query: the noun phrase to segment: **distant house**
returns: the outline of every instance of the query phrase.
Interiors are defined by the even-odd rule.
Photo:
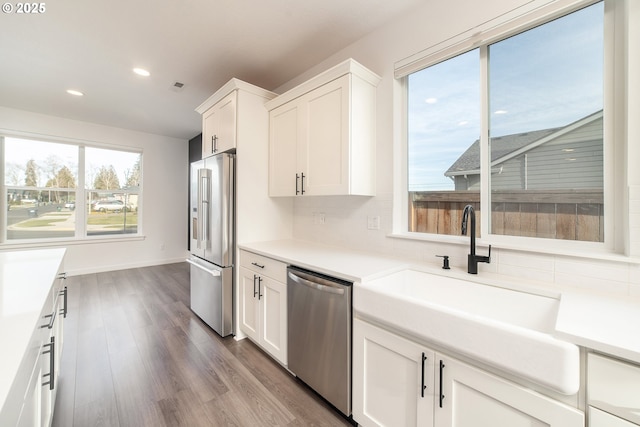
[[[533,131],[525,133],[502,136],[491,139],[491,190],[540,190],[563,189],[601,189],[603,185],[603,112],[601,110],[564,127]],[[476,140],[456,161],[444,174],[454,180],[456,190],[480,190],[480,153],[479,140]]]

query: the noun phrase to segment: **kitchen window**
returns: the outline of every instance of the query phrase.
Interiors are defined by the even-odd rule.
[[[462,212],[466,204],[472,204],[478,216],[477,235],[490,235],[493,240],[527,237],[603,244],[607,236],[605,225],[607,170],[613,169],[612,158],[606,159],[607,143],[603,125],[606,114],[605,73],[605,2],[601,1],[559,16],[554,13],[518,29],[490,28],[483,34],[474,34],[480,41],[462,41],[446,48],[438,46],[418,60],[412,59],[396,67],[396,77],[401,77],[406,89],[407,193],[406,230],[411,233],[460,235]]]
[[[2,149],[4,173],[3,198],[4,203],[1,239],[5,243],[45,242],[65,239],[133,235],[138,234],[139,224],[138,217],[141,189],[140,185],[142,153],[74,144],[8,136],[0,136]]]

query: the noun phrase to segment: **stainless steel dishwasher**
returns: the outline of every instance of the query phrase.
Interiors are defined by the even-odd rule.
[[[351,415],[351,379],[352,283],[292,266],[287,270],[288,342],[288,367],[294,374],[347,416]]]

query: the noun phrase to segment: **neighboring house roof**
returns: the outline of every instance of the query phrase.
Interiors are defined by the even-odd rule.
[[[599,111],[574,122],[564,127],[553,128],[491,138],[491,166],[498,164],[567,133],[590,122],[602,117],[602,110]],[[480,149],[479,140],[476,140],[451,166],[444,174],[446,176],[452,176],[474,174],[479,174],[480,166]]]

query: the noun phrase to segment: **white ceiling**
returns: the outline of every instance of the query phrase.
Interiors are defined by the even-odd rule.
[[[270,90],[275,89],[386,22],[420,4],[425,0],[73,0],[43,0],[46,10],[40,14],[2,14],[0,28],[0,105],[40,113],[185,139],[191,138],[200,132],[200,116],[193,110],[233,76]],[[132,73],[133,67],[143,67],[151,72],[151,77],[143,78]],[[74,97],[66,93],[67,88],[85,92],[85,97]],[[177,81],[185,84],[182,90],[175,90],[172,85]]]

